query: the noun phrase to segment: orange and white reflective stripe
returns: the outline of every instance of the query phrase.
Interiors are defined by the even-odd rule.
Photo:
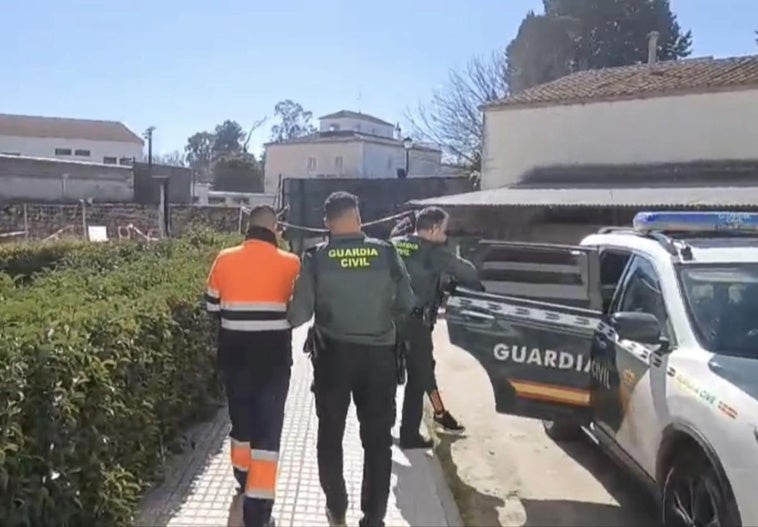
[[[263,320],[230,320],[222,317],[221,322],[221,327],[228,330],[239,331],[248,331],[252,332],[259,331],[284,330],[291,328],[291,325],[285,320],[277,320],[273,321]]]
[[[278,452],[274,451],[253,449],[249,451],[251,457],[247,477],[245,491],[245,497],[268,500],[273,500],[275,496],[276,480],[278,465]]]
[[[206,308],[208,312],[219,312],[221,308],[220,307],[220,295],[218,291],[212,288],[208,288],[205,294]]]
[[[220,305],[221,319],[221,328],[238,331],[259,331],[286,330],[291,327],[286,318],[286,304],[270,302],[239,302],[221,301]]]
[[[565,386],[537,383],[529,381],[513,380],[508,380],[516,392],[517,396],[522,398],[585,407],[590,405],[590,392],[587,390]]]
[[[247,472],[250,465],[250,443],[245,441],[238,441],[231,437],[231,465],[236,469],[243,472]]]
[[[286,313],[286,304],[281,303],[263,302],[237,302],[221,301],[220,308],[224,310],[235,311],[267,312],[282,313]]]

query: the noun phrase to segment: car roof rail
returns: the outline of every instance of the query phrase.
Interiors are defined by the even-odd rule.
[[[670,254],[674,256],[679,256],[684,260],[692,260],[692,251],[690,246],[685,242],[681,240],[676,240],[663,232],[659,231],[640,232],[628,227],[620,226],[606,226],[598,229],[597,234],[607,234],[618,233],[629,234],[653,240],[657,242]]]
[[[673,239],[661,232],[657,231],[651,231],[642,235],[645,237],[647,237],[656,241],[668,252],[673,255],[677,255],[678,251]]]
[[[633,230],[629,227],[623,226],[605,226],[598,229],[597,234],[607,234],[617,232],[630,232]]]

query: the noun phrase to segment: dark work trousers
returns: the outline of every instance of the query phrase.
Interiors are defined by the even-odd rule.
[[[364,516],[363,525],[382,526],[385,515],[390,488],[392,435],[391,431],[395,418],[395,400],[397,385],[394,346],[374,346],[328,341],[314,364],[314,389],[317,413],[319,420],[317,449],[320,481],[326,497],[328,509],[337,516],[343,516],[349,507],[343,472],[343,450],[342,445],[347,413],[351,396],[355,404],[360,427],[360,436],[364,451],[364,463],[361,498],[361,506]]]
[[[400,434],[401,439],[412,439],[418,436],[423,412],[423,402],[424,394],[437,388],[435,373],[435,362],[433,356],[432,327],[424,324],[420,318],[410,317],[401,332],[401,338],[408,344],[406,361],[407,369],[407,382],[405,387]]]
[[[219,342],[219,365],[227,396],[231,423],[232,461],[235,478],[244,494],[243,515],[245,527],[261,527],[269,522],[273,505],[285,403],[289,387],[291,371],[291,347],[278,345],[269,349],[260,349],[248,335],[246,344],[243,338],[221,338]]]

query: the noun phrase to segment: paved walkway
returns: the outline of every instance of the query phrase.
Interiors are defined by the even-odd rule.
[[[138,527],[166,526],[171,527],[195,526],[212,527],[241,525],[241,500],[235,497],[235,482],[231,472],[228,435],[229,427],[225,408],[221,408],[213,421],[195,427],[187,433],[187,453],[171,463],[165,482],[150,492],[143,501],[137,523]],[[305,330],[295,331],[293,347],[295,358],[283,432],[275,514],[278,526],[326,526],[324,497],[319,484],[316,462],[316,441],[317,421],[310,390],[311,366],[301,351]],[[430,452],[418,451],[403,452],[394,445],[390,501],[386,521],[387,526],[461,526],[458,513],[437,461]],[[350,409],[344,442],[344,467],[350,502],[347,520],[349,525],[356,525],[361,515],[359,502],[363,456],[354,409]],[[398,391],[398,409],[402,406],[402,392]]]

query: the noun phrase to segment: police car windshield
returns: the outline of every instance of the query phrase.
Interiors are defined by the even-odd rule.
[[[680,267],[680,277],[692,325],[703,347],[712,352],[723,354],[746,356],[758,358],[758,264],[746,263],[723,265],[689,265]]]

